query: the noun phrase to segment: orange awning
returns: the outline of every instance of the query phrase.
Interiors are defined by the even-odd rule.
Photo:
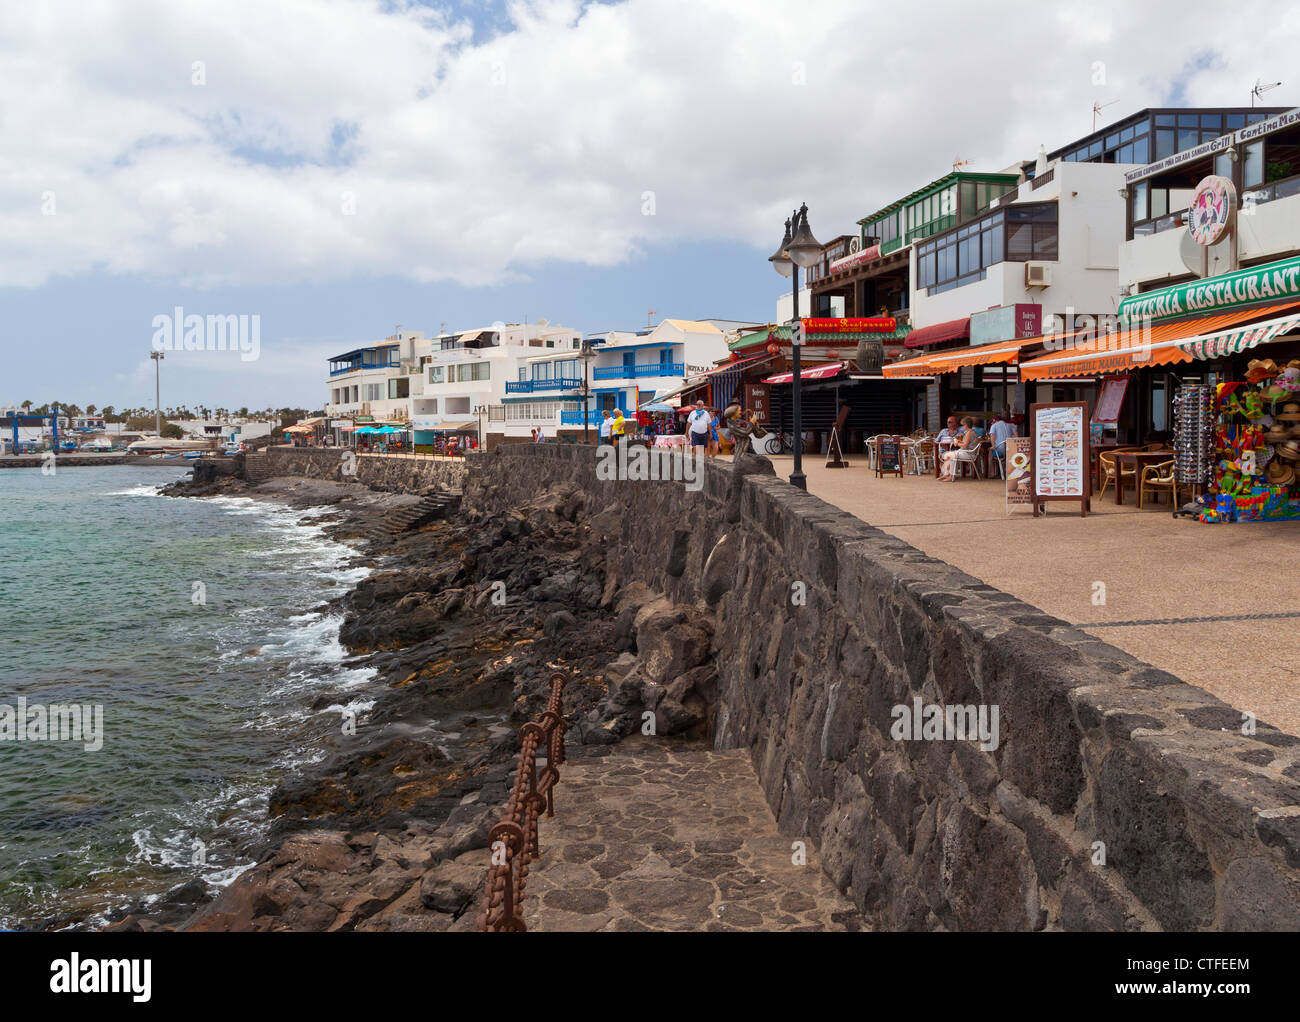
[[[961,348],[938,351],[921,357],[893,363],[883,366],[883,374],[886,378],[913,375],[926,375],[955,372],[966,366],[1013,362],[1017,361],[1023,348],[1044,342],[1044,336],[1014,339]]]
[[[1141,367],[1194,361],[1192,356],[1179,343],[1222,328],[1300,306],[1300,302],[1287,302],[1154,325],[1145,330],[1139,327],[1128,328],[1090,339],[1086,343],[1045,354],[1021,364],[1020,372],[1022,380],[1037,380],[1124,372]]]

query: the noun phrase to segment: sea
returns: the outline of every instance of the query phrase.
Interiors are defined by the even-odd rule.
[[[345,710],[364,716],[373,669],[351,663],[338,641],[339,617],[321,606],[369,574],[352,549],[324,535],[322,509],[296,510],[247,497],[175,498],[158,496],[158,487],[184,476],[184,463],[135,465],[0,470],[0,929],[95,928],[128,908],[150,905],[175,886],[199,878],[215,892],[253,864],[268,832],[267,798],[281,778],[320,757],[324,735],[338,730]]]

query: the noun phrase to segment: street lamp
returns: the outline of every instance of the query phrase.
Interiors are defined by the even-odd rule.
[[[488,410],[486,405],[480,405],[475,406],[474,412],[478,419],[479,436],[478,437],[480,451],[485,450],[484,441],[482,416]]]
[[[792,388],[793,470],[789,478],[790,484],[807,491],[806,477],[802,469],[801,392],[801,323],[799,313],[799,268],[807,268],[816,264],[822,256],[823,249],[808,228],[806,203],[785,222],[785,232],[781,245],[769,260],[781,276],[792,276],[792,292],[793,302],[791,328],[792,354]]]
[[[156,383],[156,433],[161,438],[160,395],[160,363],[164,357],[164,352],[155,350],[150,352],[150,357],[155,361]]]
[[[583,338],[580,350],[580,357],[583,363],[583,378],[580,392],[582,397],[583,441],[584,445],[589,444],[589,432],[588,401],[590,393],[589,370],[590,364],[595,354],[589,339]]]

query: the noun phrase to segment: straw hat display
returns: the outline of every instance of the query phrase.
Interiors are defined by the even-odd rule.
[[[1289,440],[1277,446],[1276,451],[1277,457],[1290,462],[1300,461],[1300,442],[1293,440]]]
[[[1262,439],[1265,444],[1276,444],[1284,442],[1291,437],[1291,431],[1285,426],[1279,423],[1275,423],[1263,434]]]
[[[1248,382],[1258,383],[1266,379],[1270,379],[1278,375],[1281,370],[1273,359],[1253,359],[1248,365],[1245,377]]]
[[[1294,467],[1276,458],[1268,465],[1266,474],[1269,484],[1280,486],[1289,486],[1294,482],[1296,477]]]
[[[1300,403],[1292,402],[1288,402],[1283,406],[1282,410],[1275,415],[1276,420],[1291,422],[1300,422]]]

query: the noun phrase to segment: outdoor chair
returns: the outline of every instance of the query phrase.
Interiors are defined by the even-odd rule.
[[[1125,453],[1129,448],[1100,452],[1097,457],[1101,483],[1098,494],[1098,498],[1103,497],[1107,486],[1115,483],[1116,468],[1115,455],[1119,453]],[[1126,478],[1132,478],[1136,476],[1135,469],[1123,468],[1122,470]]]
[[[1175,473],[1175,460],[1170,460],[1159,464],[1145,466],[1142,470],[1138,490],[1138,507],[1143,508],[1147,491],[1168,492],[1175,507],[1178,503],[1177,498],[1178,486]]]
[[[933,440],[926,438],[915,439],[909,447],[911,471],[918,476],[934,471],[937,446]]]
[[[985,440],[981,439],[972,446],[963,450],[956,451],[953,469],[955,478],[964,464],[971,464],[976,478],[984,478],[982,455],[986,446]]]

